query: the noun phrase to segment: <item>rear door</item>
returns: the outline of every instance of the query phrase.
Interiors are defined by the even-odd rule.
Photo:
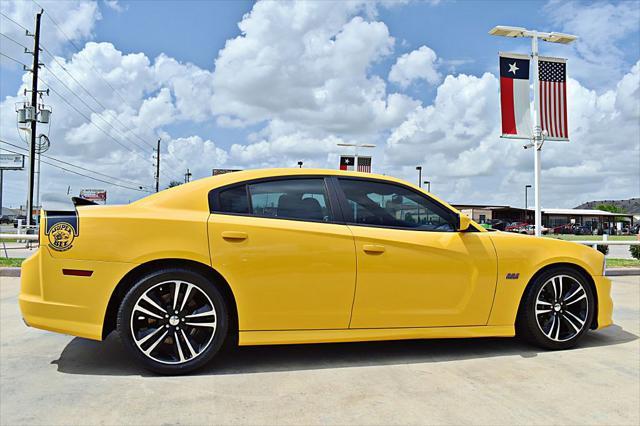
[[[339,178],[339,185],[346,220],[355,237],[357,260],[357,283],[351,328],[423,327],[480,325],[486,325],[492,305],[496,282],[497,266],[496,254],[487,232],[457,232],[457,214],[424,194],[402,185],[370,179]]]
[[[353,237],[347,226],[339,222],[337,203],[330,200],[327,183],[323,177],[291,177],[249,182],[213,191],[209,198],[212,209],[208,225],[212,266],[226,278],[232,287],[238,305],[240,330],[280,330],[348,328],[355,286],[356,263]]]

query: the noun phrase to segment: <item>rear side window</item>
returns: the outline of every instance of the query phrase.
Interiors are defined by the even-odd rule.
[[[320,178],[312,178],[308,179],[286,179],[250,184],[249,189],[251,200],[252,214],[257,216],[315,221],[330,221],[331,217],[324,180]]]
[[[246,214],[249,213],[249,206],[245,184],[228,189],[224,190],[219,193],[219,201],[220,205],[219,211],[227,213],[242,213]]]

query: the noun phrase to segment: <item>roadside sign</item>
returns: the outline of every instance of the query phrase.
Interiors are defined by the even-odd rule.
[[[215,176],[233,172],[242,171],[239,169],[213,169],[212,172],[212,176]]]
[[[92,201],[106,203],[107,195],[107,191],[100,189],[84,189],[80,191],[80,198]]]
[[[25,156],[20,154],[0,154],[0,169],[5,170],[22,170],[24,167],[24,160]]]

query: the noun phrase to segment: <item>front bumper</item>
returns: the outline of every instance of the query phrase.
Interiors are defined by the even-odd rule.
[[[102,330],[107,307],[115,286],[134,265],[126,263],[57,259],[50,256],[46,247],[42,247],[22,264],[19,304],[24,321],[31,327],[98,340],[102,340]],[[62,269],[90,270],[94,273],[89,277],[64,275]]]
[[[597,325],[596,329],[601,329],[609,326],[613,324],[612,314],[613,316],[613,301],[611,297],[611,280],[604,276],[594,276],[593,278],[595,286],[598,306],[597,313]]]

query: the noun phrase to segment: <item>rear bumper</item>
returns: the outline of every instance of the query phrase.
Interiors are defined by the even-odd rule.
[[[47,247],[41,247],[36,253],[22,264],[21,285],[19,304],[24,321],[31,327],[98,340],[102,340],[102,330],[108,302],[115,287],[121,279],[134,265],[126,263],[122,263],[57,259],[50,257]],[[62,269],[72,269],[94,271],[90,277],[64,275]]]
[[[609,326],[613,324],[612,314],[613,316],[613,301],[611,297],[611,280],[604,276],[594,276],[593,278],[596,290],[598,303],[597,329],[601,329]]]

